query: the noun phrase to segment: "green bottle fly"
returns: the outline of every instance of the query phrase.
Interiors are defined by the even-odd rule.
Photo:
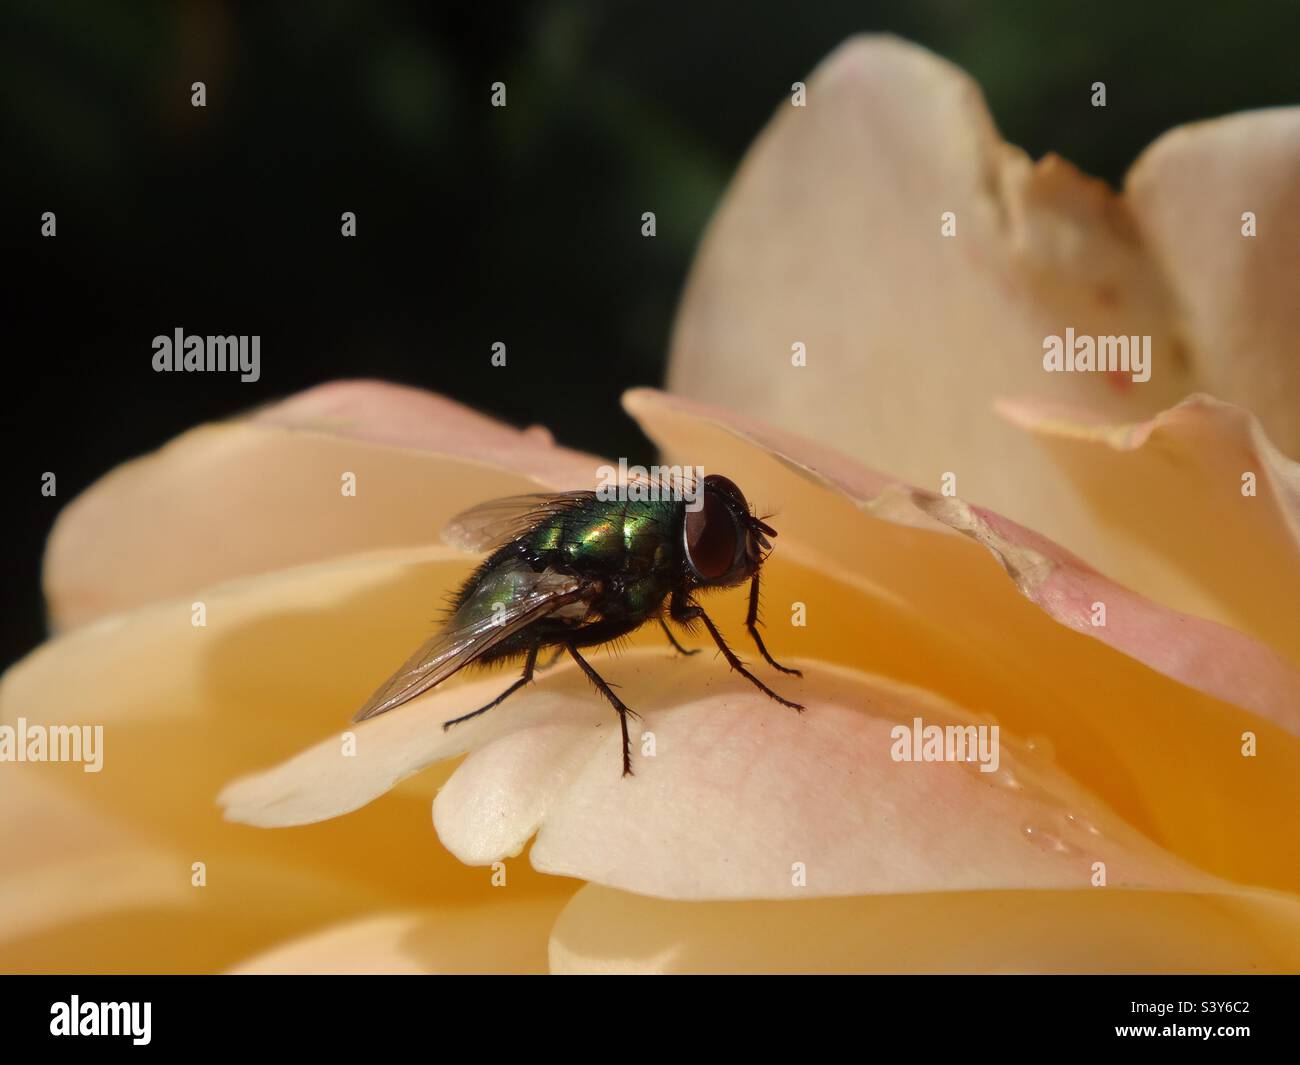
[[[674,637],[669,621],[689,631],[698,622],[704,626],[731,667],[779,703],[800,711],[803,707],[776,694],[746,668],[694,597],[699,591],[750,582],[746,627],[764,659],[781,673],[800,674],[777,663],[767,651],[758,629],[760,573],[776,531],[753,514],[739,487],[723,476],[704,477],[694,508],[685,499],[607,500],[591,491],[512,497],[483,504],[453,519],[446,538],[469,550],[492,550],[455,596],[445,628],[415,653],[368,701],[354,719],[358,721],[392,710],[470,665],[523,658],[523,674],[491,703],[443,724],[445,729],[489,711],[531,680],[540,651],[567,652],[619,714],[622,733],[624,775],[632,774],[627,707],[581,654],[580,649],[612,642],[655,620],[678,651],[689,654]]]

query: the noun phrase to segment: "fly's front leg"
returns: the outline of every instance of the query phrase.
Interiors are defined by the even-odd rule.
[[[716,626],[700,606],[690,601],[689,596],[683,593],[674,593],[670,603],[670,613],[674,620],[687,626],[697,619],[703,623],[720,651],[730,666],[772,699],[783,705],[801,712],[804,707],[777,694],[746,668],[744,664],[729,647]]]
[[[746,620],[746,626],[759,651],[765,660],[774,668],[783,673],[795,676],[802,677],[802,672],[796,669],[785,667],[776,661],[768,651],[758,629],[759,591],[759,574],[756,570],[750,582],[749,602]]]

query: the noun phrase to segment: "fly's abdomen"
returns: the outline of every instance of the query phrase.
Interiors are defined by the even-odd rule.
[[[489,623],[502,624],[509,609],[545,594],[571,590],[577,583],[575,578],[548,568],[537,571],[516,555],[499,553],[483,564],[470,579],[456,602],[451,625],[461,629],[470,629]]]
[[[462,627],[469,627],[490,621],[501,612],[503,605],[512,602],[528,591],[530,575],[515,559],[506,558],[480,568],[465,591],[455,613],[454,623]]]

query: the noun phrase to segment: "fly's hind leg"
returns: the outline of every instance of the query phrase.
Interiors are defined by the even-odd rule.
[[[459,724],[483,714],[499,705],[512,694],[532,680],[538,654],[538,646],[532,646],[527,653],[521,677],[512,684],[503,692],[489,703],[474,711],[443,723],[442,730],[447,731],[453,726]]]
[[[619,715],[622,735],[623,777],[633,775],[630,754],[630,739],[628,725],[628,716],[638,716],[620,700],[609,685],[579,653],[576,646],[572,641],[565,645],[568,652],[601,694],[608,700]]]

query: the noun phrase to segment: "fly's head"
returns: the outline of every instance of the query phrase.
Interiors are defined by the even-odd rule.
[[[696,584],[709,587],[725,587],[742,583],[756,573],[771,551],[770,538],[777,536],[775,530],[753,514],[747,501],[738,486],[726,477],[713,474],[704,478],[699,490],[701,503],[696,510],[687,509],[683,526],[683,540],[686,568]]]

